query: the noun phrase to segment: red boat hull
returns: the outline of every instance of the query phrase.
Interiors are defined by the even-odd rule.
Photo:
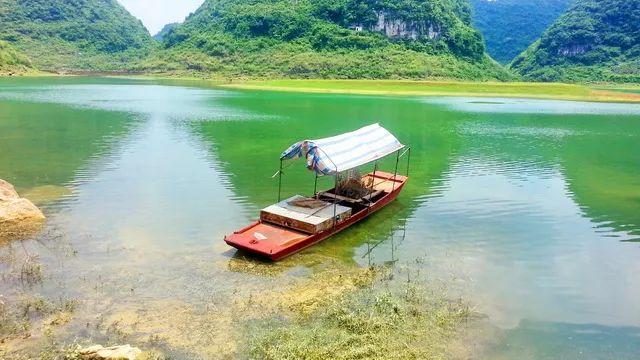
[[[329,229],[315,234],[306,234],[298,231],[262,221],[258,221],[225,237],[225,242],[229,245],[245,252],[273,261],[277,261],[289,256],[318,243],[364,219],[395,200],[403,188],[408,178],[403,176],[380,172],[376,172],[375,176],[371,174],[366,175],[383,180],[388,191],[384,191],[382,196],[369,206],[353,214],[348,218]],[[256,240],[256,232],[266,238],[261,241]]]

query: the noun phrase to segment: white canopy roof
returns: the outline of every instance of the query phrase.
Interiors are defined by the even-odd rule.
[[[281,159],[294,159],[302,157],[307,158],[307,167],[320,174],[331,175],[344,171],[375,161],[403,148],[404,147],[394,135],[376,123],[351,132],[323,139],[301,141],[293,145],[282,154]]]

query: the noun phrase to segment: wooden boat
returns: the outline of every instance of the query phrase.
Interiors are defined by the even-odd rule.
[[[225,243],[246,252],[273,261],[277,261],[313,245],[335,234],[364,219],[396,199],[409,177],[398,174],[398,163],[401,157],[411,151],[377,123],[356,131],[330,138],[317,140],[306,140],[295,144],[282,154],[279,175],[279,189],[278,202],[262,210],[259,220],[225,237]],[[281,192],[283,161],[304,156],[307,160],[308,168],[316,172],[316,186],[318,176],[327,175],[336,176],[336,186],[330,190],[318,192],[316,188],[312,197],[295,196],[280,202]],[[375,162],[374,171],[361,176],[360,182],[365,190],[363,196],[349,197],[342,193],[338,181],[338,175],[370,162]],[[394,173],[377,171],[377,160],[396,152],[396,163]],[[334,162],[331,158],[347,160]],[[407,155],[407,174],[410,157]],[[354,155],[359,160],[353,161]]]

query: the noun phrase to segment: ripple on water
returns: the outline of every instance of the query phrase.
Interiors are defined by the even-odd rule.
[[[446,98],[430,98],[422,100],[428,103],[443,105],[457,111],[471,113],[500,113],[523,114],[578,114],[601,115],[640,115],[640,105],[636,104],[586,102],[574,101],[552,100],[522,99],[515,99],[501,98],[491,99],[490,103],[483,103],[471,100],[470,98],[452,97]]]
[[[478,123],[471,122],[459,126],[458,131],[461,134],[470,135],[493,136],[511,136],[534,137],[545,137],[559,139],[570,136],[574,136],[584,134],[585,132],[559,127],[551,127],[547,126],[543,127],[539,126],[516,126],[504,124]]]
[[[134,114],[153,114],[175,119],[204,120],[240,120],[250,118],[257,114],[219,105],[217,101],[223,98],[238,96],[234,92],[222,90],[203,89],[188,87],[169,87],[150,84],[146,85],[99,85],[83,84],[81,85],[63,85],[36,87],[13,87],[5,89],[0,89],[0,99],[33,102],[54,103],[103,110],[128,112]],[[177,98],[182,100],[177,103],[172,100]]]

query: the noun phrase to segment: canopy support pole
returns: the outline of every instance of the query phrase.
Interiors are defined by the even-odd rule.
[[[334,222],[333,226],[334,230],[336,229],[337,225],[337,218],[336,220],[337,212],[337,205],[339,201],[337,198],[338,186],[338,177],[339,173],[337,165],[333,161],[322,149],[323,148],[317,147],[318,150],[323,152],[329,161],[333,164],[334,168],[335,175],[334,196],[334,207],[333,222]],[[316,182],[317,180],[317,171],[316,173]]]
[[[281,193],[282,183],[283,163],[283,159],[280,159],[279,175],[278,190],[278,204],[281,200]]]
[[[400,149],[399,149],[396,154],[396,160],[394,173],[392,185],[392,192],[395,191],[395,185],[397,177],[398,167],[400,156]]]
[[[315,176],[314,189],[314,197],[317,197],[317,192],[318,178],[318,174],[319,173],[315,172]]]
[[[334,215],[333,213],[334,231],[337,225],[337,218],[336,220],[337,212],[337,207],[338,201],[337,197],[338,193],[338,173],[337,171],[335,177],[335,181],[334,194],[336,195],[334,198]]]
[[[406,175],[408,178],[409,174],[409,168],[411,153],[411,147],[409,147],[408,149],[407,160]]]
[[[374,169],[373,174],[371,185],[370,194],[373,194],[374,186],[375,182],[375,178],[377,170],[378,165],[378,161],[376,160],[374,165]],[[368,210],[371,205],[371,198],[369,198],[367,208]]]

